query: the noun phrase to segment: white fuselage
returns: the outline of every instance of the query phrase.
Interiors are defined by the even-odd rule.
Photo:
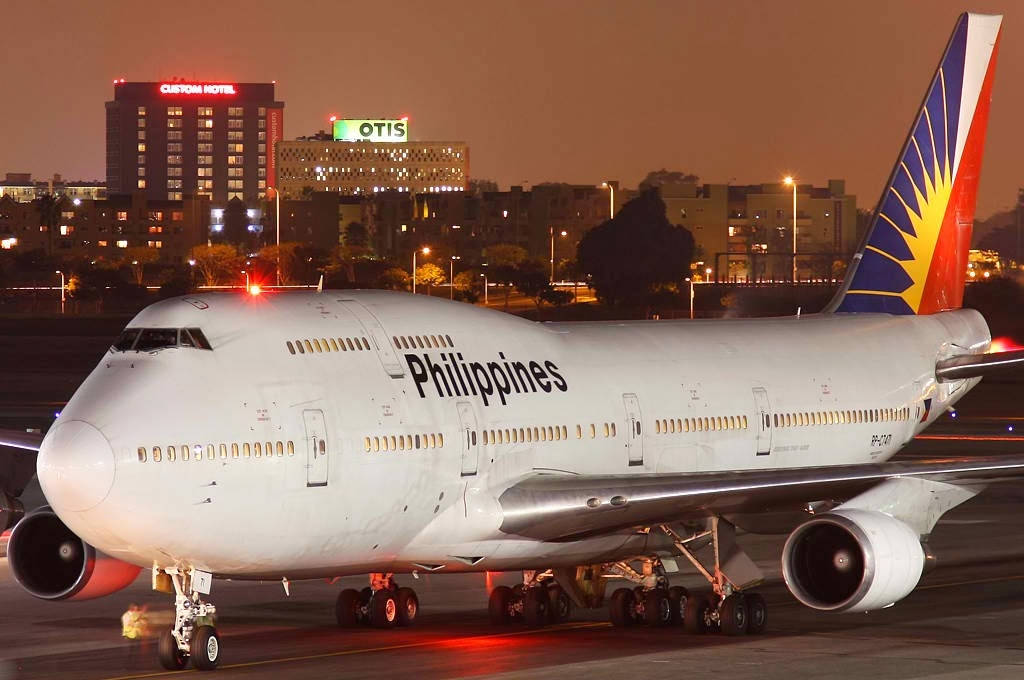
[[[185,347],[108,353],[68,404],[40,450],[40,482],[53,509],[78,536],[113,556],[145,566],[187,565],[235,578],[298,578],[413,569],[496,570],[592,563],[638,553],[645,538],[628,532],[567,543],[544,543],[500,532],[499,494],[514,482],[539,472],[558,474],[636,474],[833,465],[886,460],[977,382],[935,383],[935,360],[987,347],[990,334],[980,315],[966,310],[929,316],[844,315],[752,320],[542,324],[460,303],[391,292],[327,292],[251,296],[213,294],[168,300],[143,309],[128,328],[201,328],[213,351]],[[79,420],[101,432],[113,451],[112,479],[91,484],[91,498],[74,500],[76,477],[52,474],[46,460],[72,460],[79,479],[109,466],[89,463],[89,452],[58,452],[60,427]]]

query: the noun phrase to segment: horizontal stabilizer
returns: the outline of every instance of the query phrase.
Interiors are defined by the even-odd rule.
[[[0,446],[5,446],[38,451],[41,445],[44,435],[38,432],[34,432],[13,430],[0,430]]]
[[[936,377],[939,382],[945,382],[962,379],[986,376],[1011,370],[1024,368],[1024,350],[1009,351],[976,355],[965,355],[939,361],[936,365]]]

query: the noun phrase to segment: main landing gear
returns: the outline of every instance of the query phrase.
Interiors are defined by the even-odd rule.
[[[493,589],[489,597],[488,610],[491,623],[497,625],[506,625],[516,622],[522,622],[531,627],[535,627],[568,621],[571,616],[573,605],[572,600],[562,587],[555,583],[552,572],[548,571],[523,571],[523,583],[513,587],[499,586]]]
[[[342,627],[352,627],[360,625],[367,625],[378,628],[390,628],[396,626],[413,626],[418,614],[419,606],[418,599],[413,589],[399,586],[391,573],[371,573],[370,578],[370,585],[361,590],[349,589],[342,590],[338,596],[335,609],[338,625]]]
[[[175,599],[175,618],[173,626],[160,634],[158,642],[158,654],[161,665],[168,670],[181,670],[191,661],[194,668],[200,670],[214,670],[220,661],[220,642],[215,625],[216,609],[214,605],[201,599],[200,594],[209,594],[211,580],[209,574],[192,570],[184,573],[176,570],[168,570],[166,574],[174,585]]]

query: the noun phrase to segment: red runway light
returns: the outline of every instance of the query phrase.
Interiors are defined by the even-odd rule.
[[[1024,347],[1017,343],[1014,339],[1007,336],[1002,336],[993,339],[989,349],[989,353],[1003,352],[1007,351],[1022,350]]]

